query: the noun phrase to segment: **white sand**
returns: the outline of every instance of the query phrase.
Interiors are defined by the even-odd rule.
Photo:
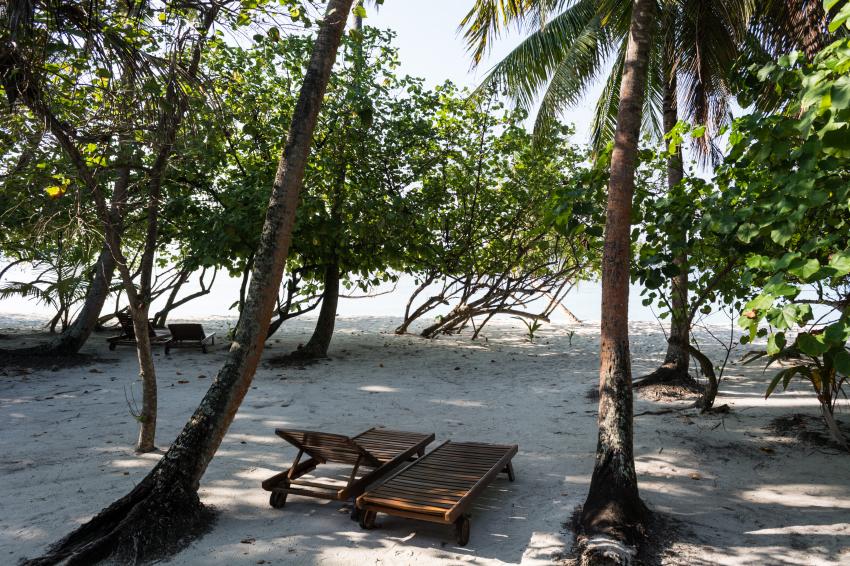
[[[488,328],[477,343],[462,337],[442,337],[433,341],[390,333],[395,321],[387,318],[339,319],[330,360],[301,370],[260,367],[250,392],[202,483],[201,498],[221,511],[214,530],[171,560],[172,564],[552,564],[568,551],[571,535],[564,524],[586,493],[594,456],[596,404],[585,397],[597,380],[598,326],[579,326],[569,347],[566,325],[546,325],[532,345],[511,319]],[[700,416],[692,412],[637,416],[635,443],[642,495],[649,505],[682,521],[680,541],[666,551],[665,564],[850,564],[850,456],[772,435],[765,427],[775,417],[795,413],[818,414],[813,397],[801,385],[766,402],[762,399],[767,378],[758,367],[733,366],[716,402],[733,408],[727,416]],[[96,335],[83,350],[101,358],[95,365],[61,371],[0,372],[0,565],[38,554],[48,544],[127,491],[145,474],[159,455],[136,456],[132,449],[137,429],[124,397],[139,390],[133,348],[108,352],[102,335]],[[337,503],[290,496],[284,510],[271,509],[259,482],[288,465],[295,452],[273,434],[274,427],[287,426],[354,434],[378,424],[393,428],[435,432],[438,438],[519,444],[515,484],[498,478],[473,511],[471,541],[466,548],[457,547],[450,528],[381,516],[378,530],[362,532]],[[225,358],[226,346],[217,345],[208,355],[185,349],[157,356],[160,388],[159,446],[173,440]],[[655,367],[663,351],[663,337],[654,325],[636,324],[632,348],[636,376]],[[295,320],[271,340],[267,356],[288,352],[308,337],[313,320]],[[0,333],[19,332],[34,321],[0,315]],[[639,399],[637,413],[670,406]],[[21,344],[21,336],[0,341],[0,348]],[[222,334],[224,321],[205,323]]]

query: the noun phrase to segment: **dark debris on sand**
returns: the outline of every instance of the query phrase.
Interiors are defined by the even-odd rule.
[[[768,426],[769,430],[781,437],[794,439],[804,444],[820,448],[825,448],[839,451],[843,453],[843,449],[831,436],[822,418],[818,415],[796,413],[773,419]],[[843,423],[839,421],[838,425],[845,437],[850,439],[850,423]]]

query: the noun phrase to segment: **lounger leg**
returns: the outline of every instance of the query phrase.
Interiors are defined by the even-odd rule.
[[[503,473],[507,473],[509,481],[513,482],[514,480],[515,482],[515,476],[512,464],[512,462],[508,462],[508,463]]]
[[[455,528],[457,540],[459,546],[466,546],[469,540],[470,530],[470,522],[468,517],[464,515],[459,518],[455,523]]]
[[[375,528],[376,524],[376,520],[377,512],[370,510],[364,510],[360,512],[360,518],[359,523],[362,529],[366,530],[370,530]]]
[[[286,473],[277,475],[279,476],[278,484],[280,490],[276,490],[272,491],[269,501],[270,506],[277,509],[284,507],[288,494],[285,490],[289,488],[291,484],[290,481],[307,472],[299,468],[299,463],[304,451],[300,449],[292,465]],[[312,469],[311,465],[314,461],[311,459],[301,468]]]
[[[288,493],[284,491],[273,491],[270,496],[270,501],[269,499],[270,506],[276,509],[283,508],[286,502],[287,497]],[[285,485],[288,487],[288,484]]]

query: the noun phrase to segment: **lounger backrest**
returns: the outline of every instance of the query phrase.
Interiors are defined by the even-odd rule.
[[[322,432],[280,429],[276,429],[276,434],[299,449],[321,462],[333,462],[354,465],[359,459],[361,464],[376,467],[381,463],[372,455],[347,436]]]
[[[172,339],[177,341],[186,340],[203,340],[207,337],[201,324],[193,323],[176,323],[174,324],[169,324],[168,326]]]
[[[134,327],[132,318],[130,314],[126,312],[119,312],[117,315],[118,320],[124,334],[130,337],[135,337]]]
[[[129,338],[135,339],[135,332],[132,317],[128,312],[119,312],[117,316],[123,332]],[[156,338],[157,336],[152,324],[148,320],[148,331],[149,337]]]

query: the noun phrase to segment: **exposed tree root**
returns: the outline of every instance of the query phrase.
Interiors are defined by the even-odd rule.
[[[637,389],[650,386],[656,385],[679,386],[695,392],[701,391],[702,387],[692,375],[688,373],[687,368],[682,369],[673,365],[664,364],[653,372],[634,381],[633,388]]]
[[[106,560],[121,564],[136,564],[150,562],[174,554],[211,528],[215,517],[212,510],[202,505],[195,490],[182,488],[177,482],[159,481],[155,483],[150,480],[154,473],[129,493],[102,511],[96,516],[51,547],[45,555],[22,562],[22,566],[44,566],[62,564],[66,566],[87,565]]]
[[[634,559],[637,553],[635,547],[629,546],[618,540],[604,536],[593,536],[595,537],[585,538],[579,542],[580,554],[580,565],[585,566],[628,566],[634,563]]]
[[[327,351],[319,347],[313,347],[309,343],[305,346],[300,346],[292,352],[278,357],[275,361],[292,364],[296,363],[313,362],[328,358]]]
[[[581,566],[629,566],[635,564],[639,546],[644,539],[646,532],[643,525],[623,525],[613,529],[611,524],[599,529],[593,527],[589,529],[582,525],[582,518],[585,514],[583,506],[578,506],[573,513],[571,520],[573,530],[575,534],[575,539],[572,551]],[[650,521],[648,510],[644,507],[642,513],[646,517],[645,521]]]
[[[664,563],[673,543],[689,530],[685,524],[669,516],[655,512],[648,515],[643,526],[639,529],[638,538],[629,541],[603,534],[599,535],[582,534],[580,523],[583,507],[578,505],[566,526],[576,534],[570,554],[572,559],[567,563],[578,565],[626,565],[659,566]]]

